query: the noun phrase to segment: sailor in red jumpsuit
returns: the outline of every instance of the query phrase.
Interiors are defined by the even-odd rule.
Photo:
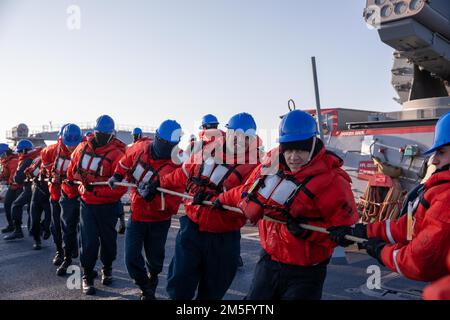
[[[309,114],[299,110],[295,110],[285,115],[281,123],[279,138],[280,146],[269,152],[262,164],[255,169],[245,184],[220,195],[216,203],[238,206],[250,221],[258,224],[261,245],[263,249],[256,267],[252,284],[246,299],[253,300],[278,300],[321,299],[323,286],[329,261],[336,245],[324,234],[303,229],[301,223],[324,227],[343,224],[352,225],[358,218],[351,187],[351,179],[342,169],[343,161],[332,153],[327,151],[319,138],[315,119]]]
[[[410,203],[414,213],[412,231],[412,240],[408,240],[408,231],[407,214],[396,221],[388,220],[365,225],[357,224],[353,227],[337,227],[329,229],[331,239],[344,246],[353,243],[345,239],[345,235],[352,235],[369,240],[364,245],[369,254],[378,260],[380,264],[410,279],[420,281],[435,281],[447,275],[448,271],[446,264],[447,254],[450,246],[450,112],[439,120],[436,127],[435,142],[433,146],[426,154],[434,153],[433,163],[438,170],[427,180],[415,201]]]
[[[256,134],[256,124],[252,116],[246,113],[241,113],[232,117],[227,126],[228,130],[226,140],[219,138],[205,144],[202,150],[194,154],[178,169],[160,179],[161,187],[173,190],[182,188],[195,199],[184,201],[186,216],[180,217],[180,230],[177,236],[174,256],[169,267],[167,291],[171,299],[178,300],[189,300],[194,298],[197,289],[197,300],[215,300],[222,299],[232,282],[238,267],[240,251],[240,228],[246,223],[246,218],[239,214],[202,205],[203,200],[215,200],[219,194],[242,184],[259,162],[258,146],[260,142]],[[155,183],[149,188],[155,190]],[[232,150],[238,146],[237,150]]]
[[[182,199],[178,196],[158,194],[154,197],[146,197],[145,189],[137,188],[131,188],[131,218],[128,222],[125,241],[125,260],[128,272],[142,292],[141,300],[154,300],[158,281],[158,275],[162,272],[165,255],[165,245],[172,218],[178,211]],[[158,179],[176,170],[180,165],[173,162],[171,158],[172,151],[177,148],[181,135],[181,127],[175,120],[165,120],[158,128],[154,141],[146,137],[142,138],[129,147],[117,166],[114,176],[108,182],[113,189],[116,182],[120,182],[125,178],[137,186],[141,186]],[[141,255],[144,248],[145,258]],[[177,191],[183,192],[185,190],[181,189]]]
[[[56,224],[58,227],[59,244],[62,244],[63,256],[63,260],[57,268],[56,273],[59,277],[67,274],[67,269],[72,263],[72,258],[78,257],[78,236],[77,232],[80,214],[80,205],[78,189],[76,186],[71,186],[64,182],[67,177],[67,172],[71,159],[72,154],[83,138],[81,130],[76,124],[68,124],[62,129],[60,141],[59,139],[51,164],[50,175],[50,182],[51,198],[54,203],[55,208],[60,208],[60,215],[54,218],[59,218]],[[61,248],[59,248],[58,253],[60,252]]]
[[[59,266],[63,260],[63,251],[61,231],[61,209],[59,204],[60,190],[60,186],[50,179],[49,186],[50,197],[51,219],[51,231],[53,239],[56,249],[56,253],[54,257],[52,262],[55,266]],[[49,178],[50,178],[52,168],[56,159],[59,147],[61,143],[61,140],[59,136],[58,142],[47,147],[41,152],[42,167],[44,171],[48,172]]]
[[[95,266],[100,253],[100,259],[103,264],[102,273],[102,283],[109,286],[112,282],[112,265],[117,253],[117,235],[116,226],[120,213],[120,199],[128,189],[124,187],[110,188],[106,183],[113,174],[119,161],[125,153],[126,145],[114,136],[114,122],[111,117],[104,115],[98,118],[94,131],[94,135],[87,137],[87,141],[80,143],[73,153],[71,159],[67,173],[67,180],[70,185],[77,181],[81,183],[79,190],[81,198],[80,221],[81,246],[80,261],[83,271],[82,290],[87,295],[95,295],[94,279],[96,275]],[[100,182],[106,185],[93,185]]]
[[[4,182],[8,185],[8,189],[5,198],[4,203],[5,215],[7,220],[8,226],[1,230],[1,234],[9,233],[14,231],[11,209],[12,204],[22,191],[22,189],[13,181],[15,173],[17,169],[19,156],[10,149],[8,145],[4,144],[4,148],[0,155],[0,165],[1,169],[0,176],[0,181]]]
[[[16,151],[19,155],[19,160],[17,169],[14,176],[14,185],[21,189],[23,188],[23,192],[16,198],[12,205],[12,209],[11,209],[14,228],[14,233],[4,237],[4,240],[14,240],[23,238],[23,234],[21,226],[22,222],[23,209],[26,204],[29,209],[32,194],[31,185],[31,181],[27,180],[25,172],[28,167],[32,164],[33,160],[39,156],[42,149],[41,147],[35,147],[31,141],[27,139],[21,139],[16,146]],[[31,219],[28,211],[28,228],[30,231],[31,223]]]
[[[189,156],[195,153],[200,152],[203,147],[207,144],[212,142],[217,139],[217,140],[225,138],[225,132],[218,128],[219,124],[217,117],[211,114],[206,114],[208,115],[203,116],[201,125],[199,128],[200,130],[198,134],[200,140],[196,141],[194,135],[193,139],[191,136],[191,141],[189,147],[189,153],[188,151]]]
[[[33,162],[25,171],[26,176],[28,180],[32,181],[32,192],[30,212],[31,220],[31,227],[30,232],[33,237],[35,242],[33,246],[34,250],[41,250],[41,233],[42,231],[44,240],[46,240],[51,236],[50,230],[51,216],[50,201],[49,203],[50,196],[48,188],[48,182],[44,180],[48,177],[48,171],[45,170],[42,165],[42,155],[46,149],[45,147],[41,152],[41,156],[34,159]],[[41,216],[44,211],[44,218],[41,222]]]
[[[423,292],[423,298],[426,300],[450,300],[450,249],[449,251],[447,261],[447,265],[448,275],[438,280],[425,288]]]

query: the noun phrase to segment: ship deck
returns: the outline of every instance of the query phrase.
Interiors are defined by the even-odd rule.
[[[114,264],[113,275],[116,279],[111,287],[104,287],[100,282],[96,280],[97,296],[84,296],[79,289],[68,289],[66,285],[68,277],[59,277],[55,275],[55,268],[51,263],[54,253],[54,246],[52,240],[43,241],[43,249],[39,251],[32,251],[32,238],[27,236],[22,240],[12,242],[0,241],[0,299],[67,300],[99,299],[114,300],[131,300],[138,299],[139,291],[128,275],[124,261],[124,236],[118,235],[118,257]],[[323,291],[323,299],[328,300],[413,300],[420,299],[421,289],[427,284],[408,280],[382,267],[381,272],[381,289],[368,290],[366,283],[371,274],[367,274],[367,268],[372,265],[377,265],[375,261],[363,251],[359,251],[354,247],[346,250],[346,264],[340,264],[342,259],[333,259],[328,268],[328,272]],[[239,269],[233,282],[223,300],[240,300],[244,298],[250,286],[253,275],[253,271],[261,249],[257,230],[254,226],[246,225],[242,230],[241,250],[244,266]],[[178,216],[173,217],[166,245],[166,257],[164,265],[156,295],[158,299],[169,299],[165,289],[168,267],[174,251],[175,239],[179,227]],[[4,227],[4,213],[0,213],[0,228]],[[74,259],[74,265],[78,265],[80,260]],[[25,225],[23,233],[27,234]],[[24,212],[24,222],[26,216]]]

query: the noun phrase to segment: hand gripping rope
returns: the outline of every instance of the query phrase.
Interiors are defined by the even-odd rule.
[[[191,200],[193,199],[193,197],[185,194],[162,188],[157,188],[157,190],[163,193]],[[325,228],[304,224],[299,224],[299,226],[307,230],[314,231],[326,234],[330,234]],[[344,237],[348,240],[353,241],[357,243],[364,243],[368,240],[361,238],[356,237],[347,235]],[[243,213],[239,208],[233,207],[227,205],[223,205],[223,208],[229,211],[241,214]],[[136,188],[135,184],[123,182],[116,182],[115,185],[119,186]],[[94,182],[89,185],[96,186],[106,186],[108,182]],[[279,221],[271,218],[265,215],[264,219],[269,221],[278,222],[276,223],[286,224],[285,222]],[[212,205],[212,201],[203,201],[203,204],[210,206]],[[75,184],[82,184],[78,181],[74,181]]]

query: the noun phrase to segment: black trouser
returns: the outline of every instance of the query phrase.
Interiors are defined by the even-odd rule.
[[[56,249],[57,252],[63,254],[62,241],[61,220],[61,207],[58,201],[53,201],[53,200],[50,202],[51,206],[51,213],[52,217],[51,230]]]
[[[50,197],[47,183],[38,182],[40,183],[34,183],[32,189],[31,207],[30,211],[31,215],[31,233],[33,237],[36,241],[40,241],[41,232],[41,228],[47,231],[50,227],[51,220]],[[44,219],[41,225],[41,220],[42,212],[44,212]]]
[[[322,291],[327,271],[328,260],[315,266],[305,267],[285,264],[277,261],[272,260],[269,254],[263,250],[260,259],[255,268],[253,281],[249,292],[246,299],[251,300],[320,300],[322,296]]]
[[[167,279],[167,291],[171,299],[176,300],[190,300],[194,297],[196,289],[198,289],[196,300],[219,300],[223,298],[232,283],[238,267],[240,248],[240,231],[236,231],[221,233],[212,233],[199,231],[199,226],[186,216],[183,216],[179,218],[180,224],[180,228],[176,238],[175,248],[175,252],[169,267]]]
[[[80,225],[81,243],[80,262],[85,274],[91,274],[95,266],[100,251],[100,260],[102,261],[104,269],[110,269],[114,260],[116,259],[117,249],[117,233],[116,228],[117,220],[120,214],[120,202],[109,204],[95,205],[87,204],[81,200],[81,205],[80,214],[81,212]]]
[[[60,201],[61,211],[61,215],[62,237],[64,245],[64,253],[65,257],[72,257],[73,253],[77,252],[78,248],[78,228],[80,217],[80,202],[77,196],[71,199],[68,198],[63,194]]]
[[[12,207],[13,202],[16,200],[23,191],[23,188],[15,189],[11,187],[9,187],[5,196],[4,206],[6,218],[7,220],[8,226],[13,226]]]
[[[128,223],[125,241],[125,260],[127,269],[130,276],[138,286],[148,283],[148,279],[147,270],[154,276],[162,272],[165,255],[165,245],[171,222],[171,220],[156,222],[147,222],[133,221],[131,217]],[[145,258],[142,255],[144,248]]]
[[[32,193],[31,187],[31,183],[27,183],[23,188],[23,191],[12,204],[12,209],[11,209],[14,226],[16,230],[14,231],[18,232],[21,231],[22,219],[23,209],[25,205],[28,205],[28,211],[29,209]],[[28,228],[30,228],[30,215],[28,215]]]

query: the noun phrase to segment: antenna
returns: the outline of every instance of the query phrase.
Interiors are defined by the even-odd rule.
[[[317,72],[316,59],[315,57],[311,57],[313,73],[316,102],[316,107],[317,117],[318,127],[320,135],[321,140],[324,141],[323,134],[321,108],[320,97],[318,79]]]

